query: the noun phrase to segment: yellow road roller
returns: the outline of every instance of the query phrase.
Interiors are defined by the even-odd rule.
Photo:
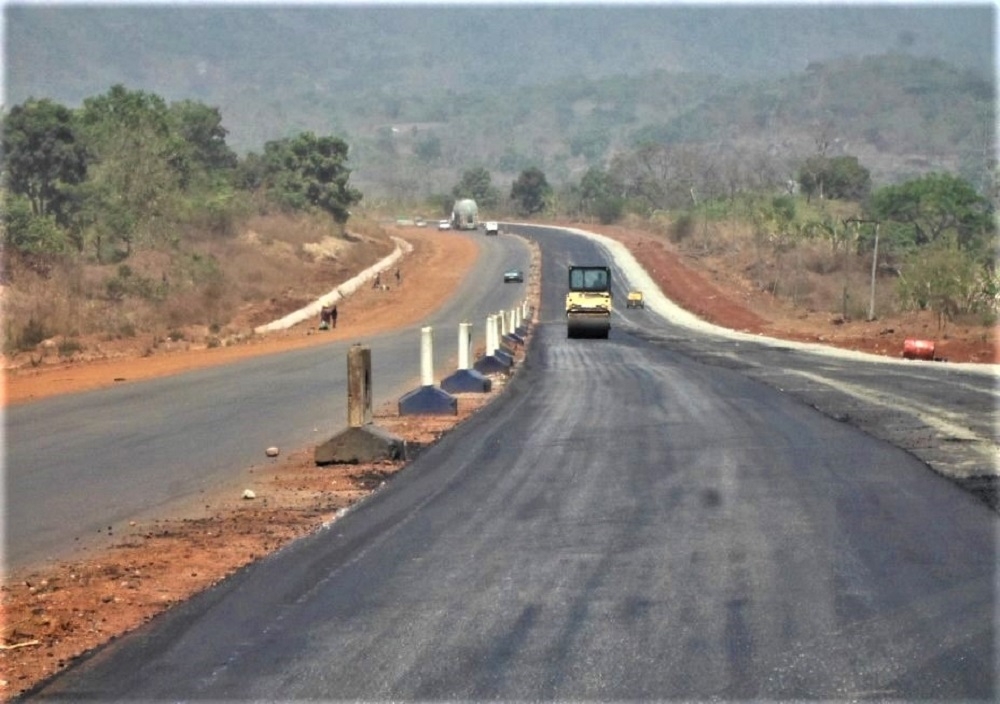
[[[570,265],[568,274],[569,288],[566,299],[567,338],[607,338],[610,330],[611,311],[612,301],[610,268],[606,266],[588,266]]]

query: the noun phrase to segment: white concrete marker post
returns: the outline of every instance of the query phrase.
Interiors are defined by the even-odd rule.
[[[459,361],[458,366],[458,370],[470,370],[470,364],[471,328],[471,323],[467,322],[463,322],[459,324],[458,333],[458,357]]]
[[[433,363],[433,348],[432,327],[423,327],[421,330],[421,382],[422,386],[434,386]]]
[[[458,327],[458,368],[456,372],[441,380],[441,389],[449,393],[481,393],[490,392],[493,383],[477,369],[472,369],[470,365],[471,347],[471,332],[472,324],[468,322],[461,322]]]
[[[400,398],[398,405],[400,415],[457,415],[457,399],[445,391],[434,386],[433,349],[432,327],[421,327],[420,349],[421,375],[421,386]]]
[[[495,314],[487,315],[486,324],[486,347],[484,357],[476,361],[473,369],[484,374],[491,374],[498,373],[509,374],[511,365],[507,360],[500,360],[498,327],[499,323]]]
[[[508,367],[513,366],[513,357],[505,343],[507,334],[506,325],[506,314],[502,311],[495,316],[495,331],[494,335],[495,346],[493,354],[501,363]]]
[[[486,321],[486,348],[485,350],[486,356],[491,356],[495,353],[497,345],[495,338],[495,331],[496,327],[494,315],[488,315]]]

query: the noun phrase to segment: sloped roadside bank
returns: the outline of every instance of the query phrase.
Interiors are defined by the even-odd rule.
[[[57,395],[95,389],[132,381],[155,378],[258,356],[341,340],[366,337],[403,326],[434,311],[454,288],[478,255],[475,241],[462,236],[440,241],[436,234],[414,229],[400,233],[413,248],[397,265],[402,277],[401,285],[382,290],[361,286],[339,304],[339,321],[336,329],[319,333],[315,329],[318,319],[306,320],[290,328],[249,336],[236,344],[213,347],[179,344],[176,349],[148,354],[140,348],[111,357],[89,361],[69,360],[56,364],[4,369],[4,405],[32,401]],[[269,305],[263,311],[245,310],[243,316],[252,317],[266,313]],[[435,276],[426,276],[427,272],[441,272]]]
[[[936,343],[936,357],[950,363],[1000,364],[1000,325],[972,325],[968,321],[952,323],[940,331],[933,312],[927,311],[888,315],[883,313],[873,321],[844,319],[838,314],[794,307],[769,293],[751,285],[738,269],[725,268],[713,258],[685,256],[662,237],[625,227],[575,223],[557,223],[561,226],[592,232],[609,238],[624,245],[668,299],[681,308],[709,323],[735,331],[793,341],[804,342],[887,357],[901,358],[905,339],[911,337],[933,339]]]

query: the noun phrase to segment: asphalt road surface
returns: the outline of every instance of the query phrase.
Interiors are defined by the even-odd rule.
[[[256,564],[98,652],[35,693],[51,697],[115,700],[466,699],[961,699],[995,701],[996,512],[907,452],[828,415],[748,371],[698,356],[700,334],[662,328],[640,338],[619,315],[609,340],[567,340],[559,310],[566,262],[602,257],[591,242],[535,230],[544,252],[543,315],[528,359],[499,400],[423,453],[387,486],[327,528]]]
[[[357,341],[371,346],[374,405],[391,401],[420,386],[420,326],[434,326],[434,356],[440,379],[457,369],[457,329],[463,319],[474,323],[474,341],[482,342],[487,314],[518,305],[525,295],[523,287],[502,284],[502,272],[511,265],[529,270],[531,252],[521,239],[446,232],[445,236],[478,237],[484,252],[452,300],[427,321],[414,321],[413,327],[370,339],[328,344],[169,377],[14,406],[5,410],[5,565],[14,568],[68,555],[81,547],[108,541],[107,534],[123,533],[129,520],[155,515],[165,504],[195,500],[203,492],[239,479],[245,469],[263,461],[266,447],[299,448],[316,444],[346,427],[346,357],[349,346]]]

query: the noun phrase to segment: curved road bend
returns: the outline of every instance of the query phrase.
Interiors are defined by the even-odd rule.
[[[851,424],[924,460],[934,470],[976,493],[995,508],[1000,509],[1000,452],[995,414],[1000,404],[1000,368],[996,365],[918,362],[847,352],[823,346],[773,340],[731,331],[698,322],[689,323],[671,310],[653,313],[658,303],[654,294],[644,310],[617,306],[614,325],[654,345],[667,347],[705,365],[735,370],[761,381],[842,422]],[[614,276],[616,300],[622,299],[638,277],[633,266],[616,262]],[[566,236],[551,228],[521,227],[521,231],[546,240]],[[596,251],[591,256],[610,261],[610,254]],[[565,260],[555,274],[565,278]],[[559,317],[562,311],[555,307],[550,314]]]
[[[559,312],[565,262],[598,255],[590,242],[539,232],[544,264],[542,319],[528,360],[499,399],[426,451],[382,490],[338,521],[238,574],[92,656],[35,693],[43,696],[108,700],[173,699],[739,699],[995,699],[996,513],[910,455],[737,370],[702,362],[668,344],[652,343],[615,327],[609,340],[567,340]]]
[[[420,325],[433,325],[436,368],[441,379],[457,367],[457,324],[465,319],[474,322],[474,340],[482,341],[486,315],[521,302],[525,288],[502,284],[502,271],[513,265],[529,270],[530,251],[519,238],[443,233],[447,236],[475,236],[482,249],[473,270],[464,279],[456,296],[428,320],[414,321],[412,327],[370,339],[328,344],[174,376],[14,406],[5,410],[5,565],[10,569],[71,555],[74,550],[108,541],[108,527],[119,536],[127,532],[129,521],[155,516],[173,501],[196,501],[203,492],[231,482],[242,482],[247,468],[262,462],[265,447],[298,448],[311,446],[346,427],[346,352],[354,341],[371,345],[375,405],[390,401],[420,385]]]

